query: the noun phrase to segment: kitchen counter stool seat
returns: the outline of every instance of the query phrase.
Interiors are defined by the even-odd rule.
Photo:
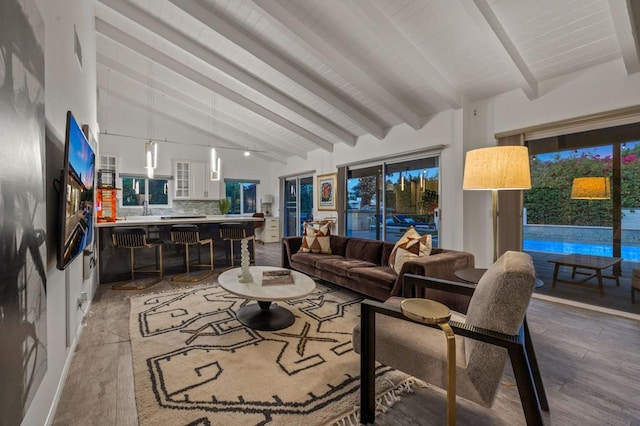
[[[229,241],[230,248],[227,253],[228,269],[234,268],[236,263],[234,251],[234,246],[236,242],[240,242],[244,239],[254,240],[250,242],[250,253],[251,263],[255,264],[255,238],[253,235],[249,236],[246,235],[246,227],[241,223],[220,223],[219,230],[220,238],[226,242]],[[239,264],[240,259],[237,260]]]
[[[118,227],[113,229],[112,238],[112,242],[115,248],[126,248],[130,250],[131,280],[124,282],[114,284],[112,288],[116,290],[142,290],[150,287],[163,280],[163,241],[159,239],[148,239],[145,228],[141,227]],[[135,268],[135,250],[151,248],[155,250],[156,258],[155,265],[144,266]],[[136,278],[136,274],[158,274],[155,278],[150,281],[144,282],[137,282]]]
[[[196,224],[188,224],[186,225],[172,225],[170,233],[172,243],[180,245],[184,245],[186,272],[171,278],[171,282],[199,282],[213,275],[214,271],[214,255],[213,242],[212,238],[204,239],[200,239],[199,228]],[[203,264],[201,260],[201,246],[209,244],[209,263]],[[194,245],[198,248],[198,263],[193,264],[190,260],[190,247]],[[193,276],[190,270],[191,267],[202,268],[207,268],[210,270]]]

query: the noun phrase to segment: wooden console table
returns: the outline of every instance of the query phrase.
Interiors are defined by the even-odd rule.
[[[601,295],[604,296],[603,278],[608,278],[615,279],[617,287],[620,285],[619,278],[619,267],[623,258],[598,256],[581,254],[570,254],[547,260],[555,264],[552,284],[552,288],[556,287],[557,283],[563,283],[586,286],[590,286],[586,281],[596,276],[599,289]],[[566,266],[572,268],[571,280],[558,279],[558,275],[560,266]],[[612,267],[612,275],[603,275],[601,270]],[[580,280],[576,280],[576,275],[588,275]],[[580,271],[579,269],[585,269],[594,271],[593,273]]]

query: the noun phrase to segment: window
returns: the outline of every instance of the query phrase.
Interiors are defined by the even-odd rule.
[[[563,145],[534,141],[530,142],[532,188],[524,193],[523,249],[563,254],[575,253],[602,256],[622,257],[626,261],[640,261],[640,245],[637,240],[640,233],[640,221],[637,212],[640,206],[640,197],[637,190],[637,181],[640,174],[640,141],[607,143],[604,137],[588,145],[576,137],[576,143],[570,144],[572,136],[568,134]],[[583,179],[593,178],[594,182],[601,183],[600,194],[593,190],[586,194],[577,194],[575,183],[578,178]]]
[[[109,187],[113,188],[117,187],[115,180],[115,176],[117,176],[117,159],[115,156],[107,155],[101,155],[97,174],[98,178],[98,187]]]
[[[314,176],[293,176],[281,179],[281,185],[284,185],[284,236],[291,236],[302,235],[304,231],[304,223],[313,219],[313,202]]]
[[[113,171],[117,171],[117,161],[115,156],[105,155],[101,155],[100,158],[100,169],[108,170]]]
[[[225,179],[225,192],[226,198],[230,199],[231,203],[229,214],[238,214],[255,213],[257,210],[257,190],[259,183],[258,181],[229,180]]]
[[[143,205],[145,200],[148,200],[148,205],[159,205],[166,206],[169,204],[168,193],[168,179],[153,179],[137,177],[132,177],[122,176],[122,206],[138,206]]]
[[[433,247],[438,247],[439,176],[440,172],[438,155],[421,158],[400,160],[362,168],[348,168],[346,178],[347,201],[346,222],[346,235],[362,238],[379,239],[396,242],[411,225],[422,235],[431,234]]]

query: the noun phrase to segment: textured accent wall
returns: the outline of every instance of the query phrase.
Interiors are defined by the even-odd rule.
[[[0,170],[0,413],[0,425],[20,425],[46,373],[48,364],[47,320],[46,233],[46,215],[44,163],[45,136],[44,95],[44,24],[34,0],[1,0],[0,5],[0,156],[2,163]]]
[[[219,215],[220,213],[217,200],[173,200],[173,208],[167,208],[150,206],[151,215],[157,216],[184,215]],[[122,207],[118,209],[118,217],[143,215],[143,206],[139,207]]]

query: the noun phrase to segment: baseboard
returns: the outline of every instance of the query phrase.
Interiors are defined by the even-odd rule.
[[[571,306],[616,316],[638,321],[640,321],[640,315],[631,313],[608,308],[601,307],[593,305],[547,295],[533,293],[532,298],[538,299]]]
[[[83,317],[78,328],[75,336],[70,345],[58,385],[52,401],[50,409],[45,422],[45,426],[52,426],[60,400],[72,362],[78,342],[84,329],[84,323],[86,316],[90,309],[92,303],[92,299],[90,299],[87,304]]]

